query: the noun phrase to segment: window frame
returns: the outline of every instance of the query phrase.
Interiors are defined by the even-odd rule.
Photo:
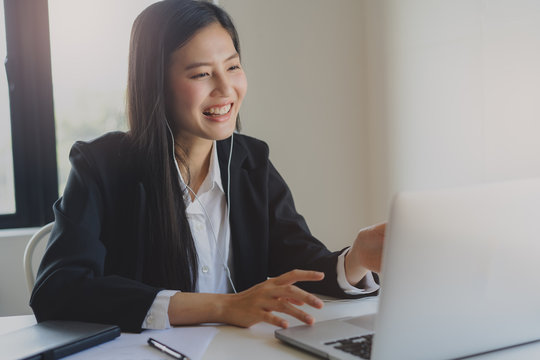
[[[0,228],[11,228],[41,226],[53,220],[52,204],[58,197],[58,184],[55,127],[51,64],[48,4],[48,0],[4,0],[7,55],[5,63],[9,89],[15,196],[16,210],[15,214],[0,214]]]

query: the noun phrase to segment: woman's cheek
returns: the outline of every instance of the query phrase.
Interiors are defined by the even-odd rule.
[[[248,87],[246,75],[242,74],[242,75],[235,79],[235,87],[237,90],[238,95],[239,99],[239,102],[241,102],[245,96],[247,91],[247,85]]]
[[[182,103],[186,107],[194,107],[199,108],[203,104],[206,97],[207,92],[205,88],[204,84],[181,83],[177,85],[176,92],[176,97],[179,103]]]

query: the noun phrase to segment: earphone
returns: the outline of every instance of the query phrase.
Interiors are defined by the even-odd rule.
[[[172,153],[173,159],[178,175],[178,179],[180,186],[184,185],[185,189],[190,191],[201,207],[209,224],[214,239],[214,243],[222,260],[224,269],[226,273],[229,282],[234,293],[236,294],[237,292],[232,279],[229,267],[228,268],[227,260],[218,245],[217,237],[211,220],[204,205],[195,192],[186,184],[181,184],[180,181],[181,175],[178,163],[175,156],[174,139],[173,133],[167,121],[165,121],[168,130],[172,140]],[[227,213],[227,222],[229,225],[229,234],[230,232],[230,204],[231,200],[230,195],[230,169],[234,140],[234,131],[231,135],[231,142],[227,170],[227,201],[228,201],[226,209]]]

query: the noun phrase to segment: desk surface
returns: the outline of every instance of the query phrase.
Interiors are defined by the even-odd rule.
[[[261,323],[247,329],[224,325],[216,326],[219,330],[204,355],[203,359],[241,359],[254,358],[255,353],[258,360],[273,359],[316,359],[315,357],[284,344],[274,338],[274,331],[276,327]],[[320,321],[339,317],[364,315],[375,312],[377,307],[377,300],[373,298],[343,301],[327,301],[322,311],[309,308],[305,309]],[[534,343],[470,358],[476,360],[521,360],[540,359],[540,342]],[[33,316],[0,317],[0,334],[34,324],[35,320]],[[288,317],[291,327],[300,323],[296,320]]]

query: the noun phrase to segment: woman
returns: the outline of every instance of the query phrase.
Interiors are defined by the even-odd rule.
[[[172,325],[222,322],[246,327],[261,321],[284,327],[289,324],[273,311],[289,314],[310,325],[314,319],[295,306],[306,303],[319,309],[323,303],[309,291],[341,297],[372,295],[377,288],[370,270],[378,271],[385,225],[362,230],[349,250],[333,253],[311,235],[302,217],[296,212],[290,191],[268,159],[268,147],[261,141],[235,133],[239,110],[247,88],[246,78],[241,66],[238,36],[228,14],[212,4],[189,0],[166,0],[149,6],[135,21],[131,40],[128,85],[128,112],[130,129],[128,133],[110,133],[88,143],[77,142],[70,153],[72,169],[63,197],[54,204],[55,224],[30,302],[38,320],[67,319],[117,324],[125,331],[140,331],[144,328],[164,328]]]

